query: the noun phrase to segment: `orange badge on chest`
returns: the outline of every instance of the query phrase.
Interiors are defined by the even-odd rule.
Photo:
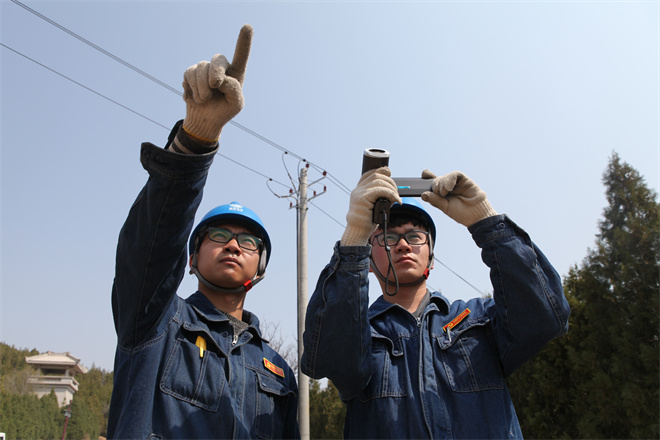
[[[283,378],[285,377],[283,369],[277,366],[270,361],[265,358],[263,358],[265,368],[277,375]]]
[[[449,323],[444,326],[443,329],[445,331],[453,329],[456,325],[457,325],[471,313],[470,309],[466,309],[462,312]]]

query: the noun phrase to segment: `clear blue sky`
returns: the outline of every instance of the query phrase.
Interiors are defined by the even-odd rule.
[[[231,57],[240,26],[250,22],[255,32],[244,90],[246,105],[235,121],[292,153],[285,156],[269,143],[230,124],[221,138],[221,153],[250,169],[218,156],[213,166],[198,219],[213,206],[237,200],[259,213],[272,236],[273,252],[266,279],[247,295],[247,308],[269,323],[279,323],[282,336],[293,344],[296,332],[296,213],[284,197],[299,173],[299,155],[313,163],[308,180],[320,179],[319,167],[334,176],[319,183],[328,191],[313,201],[308,214],[309,294],[342,231],[349,198],[345,186],[352,189],[359,177],[363,149],[373,147],[389,149],[394,176],[417,177],[425,167],[439,174],[461,169],[487,192],[493,206],[525,228],[562,275],[582,260],[593,243],[605,201],[601,177],[613,150],[640,172],[652,188],[659,189],[659,7],[657,1],[625,1],[251,2],[230,2],[77,2],[31,1],[23,4],[179,91],[184,69],[219,52]],[[70,352],[86,365],[112,370],[115,345],[110,299],[117,234],[133,201],[147,177],[139,162],[139,144],[147,140],[163,146],[171,126],[186,113],[181,97],[96,50],[15,3],[1,1],[2,35],[2,62],[2,280],[0,341],[22,348]],[[476,290],[438,263],[432,272],[429,284],[453,300],[491,292],[487,270],[467,230],[429,206],[438,228],[437,259],[475,286]],[[186,275],[179,293],[185,298],[197,288],[193,276]]]

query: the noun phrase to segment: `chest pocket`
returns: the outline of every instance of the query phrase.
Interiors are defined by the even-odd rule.
[[[487,321],[481,322],[472,322],[466,321],[448,332],[435,336],[437,345],[440,349],[442,367],[445,371],[447,380],[452,390],[456,392],[474,392],[488,390],[498,390],[504,388],[504,377],[494,339]]]
[[[364,402],[375,398],[394,397],[404,397],[407,395],[406,390],[406,385],[408,377],[405,360],[403,339],[400,338],[394,341],[382,336],[372,334],[372,374],[368,384],[359,395],[359,399]]]
[[[166,394],[209,411],[217,412],[222,393],[227,382],[225,371],[227,361],[215,345],[212,339],[208,334],[190,330],[183,327],[181,332],[167,360],[160,385],[161,390]],[[198,335],[204,337],[208,345],[200,356],[200,346],[194,345]]]
[[[294,391],[288,388],[286,384],[272,377],[271,373],[267,373],[259,370],[252,370],[256,375],[256,411],[255,424],[257,437],[269,439],[283,437],[285,426],[285,418],[291,399],[294,395]]]

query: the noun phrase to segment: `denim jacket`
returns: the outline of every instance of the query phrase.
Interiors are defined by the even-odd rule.
[[[196,155],[177,154],[146,143],[141,148],[141,162],[149,174],[149,179],[136,200],[120,233],[116,259],[116,271],[112,294],[113,315],[118,339],[114,369],[114,386],[109,416],[108,437],[121,439],[154,438],[299,438],[297,422],[297,386],[292,370],[261,336],[258,319],[246,310],[243,317],[250,326],[234,341],[233,329],[225,315],[214,307],[202,293],[198,292],[184,300],[175,294],[187,267],[187,242],[201,198],[207,174],[215,153]]]
[[[308,306],[304,337],[304,353],[301,363],[302,371],[313,378],[327,377],[334,383],[347,407],[344,433],[346,438],[521,438],[522,434],[504,379],[535,354],[550,340],[565,333],[568,328],[569,306],[564,296],[560,277],[539,249],[532,243],[527,234],[503,214],[480,221],[469,228],[477,245],[482,248],[482,259],[489,267],[495,298],[479,298],[451,303],[438,292],[432,294],[430,302],[419,319],[400,306],[386,302],[382,296],[368,308],[368,279],[370,247],[335,247],[330,263],[322,272]]]

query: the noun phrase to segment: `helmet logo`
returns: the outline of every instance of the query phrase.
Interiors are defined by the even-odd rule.
[[[229,206],[228,210],[231,211],[243,212],[243,206],[237,203],[231,203]]]

